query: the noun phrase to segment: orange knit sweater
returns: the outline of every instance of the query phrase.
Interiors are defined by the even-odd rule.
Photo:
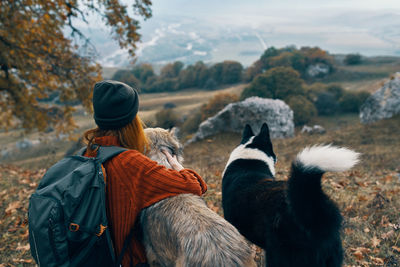
[[[107,212],[112,237],[116,254],[118,256],[122,249],[124,240],[128,235],[135,223],[141,210],[163,199],[182,193],[192,193],[197,195],[201,195],[206,192],[207,188],[206,184],[202,178],[195,172],[188,169],[184,169],[179,172],[162,166],[151,160],[136,150],[130,150],[121,153],[108,161],[104,164],[107,178],[106,184]],[[123,258],[122,266],[129,266],[132,261],[134,266],[139,263],[147,263],[144,247],[138,240],[139,229],[135,229],[134,237]],[[94,139],[96,144],[107,146],[120,146],[117,137],[109,136]]]

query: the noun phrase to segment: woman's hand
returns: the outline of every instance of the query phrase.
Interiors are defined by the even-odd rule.
[[[169,163],[173,169],[179,171],[183,169],[185,168],[178,162],[176,155],[172,156],[167,150],[163,149],[162,148],[162,153],[166,156]]]

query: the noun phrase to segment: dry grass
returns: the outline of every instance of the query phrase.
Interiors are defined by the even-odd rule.
[[[345,219],[342,233],[345,252],[345,266],[400,266],[400,181],[399,177],[400,167],[400,117],[381,121],[371,125],[361,125],[356,116],[343,116],[338,118],[318,118],[313,122],[322,124],[329,131],[324,135],[307,135],[297,133],[296,137],[289,139],[274,139],[274,147],[279,160],[277,166],[277,179],[287,179],[291,160],[304,146],[320,143],[331,143],[352,148],[363,153],[362,162],[351,171],[336,174],[328,173],[323,180],[323,186],[328,195],[337,202]],[[0,165],[0,244],[0,266],[35,266],[29,252],[27,229],[27,211],[29,195],[33,193],[45,169],[32,168],[34,159],[20,159],[20,165],[33,169],[22,168],[9,165]],[[209,189],[203,198],[211,208],[222,215],[221,198],[221,174],[231,151],[240,142],[240,135],[223,133],[185,147],[185,165],[199,172],[206,179]],[[55,154],[46,155],[56,161],[62,148],[58,148]],[[51,164],[40,158],[36,163]],[[257,259],[260,261],[262,251],[258,250]]]
[[[210,99],[216,94],[224,92],[229,93],[240,95],[246,85],[245,83],[237,85],[218,90],[213,91],[195,90],[187,90],[179,92],[168,93],[146,94],[142,94],[140,97],[140,114],[145,121],[154,121],[154,116],[156,112],[163,108],[165,103],[174,103],[176,106],[175,111],[182,116],[188,115],[192,111],[199,107]]]
[[[345,266],[400,266],[400,260],[400,129],[400,117],[382,121],[371,125],[361,125],[352,117],[342,118],[342,126],[333,125],[332,119],[323,125],[328,129],[328,133],[324,135],[313,135],[297,134],[295,138],[274,140],[274,148],[279,160],[277,166],[277,179],[287,179],[290,164],[295,155],[305,146],[320,143],[330,143],[342,146],[350,147],[363,154],[361,163],[351,171],[340,173],[327,173],[323,180],[323,186],[328,195],[337,203],[344,217],[343,234],[343,243],[345,251]],[[185,165],[199,172],[206,180],[209,186],[209,190],[204,197],[209,206],[222,215],[221,198],[221,175],[230,152],[240,141],[240,135],[221,134],[200,142],[192,144],[185,148]]]

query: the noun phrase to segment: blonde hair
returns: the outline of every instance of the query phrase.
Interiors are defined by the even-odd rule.
[[[90,154],[97,151],[97,148],[93,150],[93,147],[96,143],[94,139],[98,137],[109,136],[116,136],[121,146],[129,149],[133,149],[138,151],[144,154],[149,148],[149,142],[144,132],[145,125],[137,114],[134,119],[130,123],[123,127],[118,129],[108,130],[104,130],[97,127],[89,130],[84,133],[84,140],[87,144],[87,152]]]

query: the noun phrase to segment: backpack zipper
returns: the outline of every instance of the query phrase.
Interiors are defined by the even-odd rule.
[[[41,264],[40,263],[39,255],[38,254],[36,241],[34,233],[34,231],[32,231],[32,235],[35,247],[34,248],[35,252],[39,267],[40,267]]]
[[[57,262],[60,262],[61,260],[61,258],[56,248],[54,237],[54,223],[52,219],[50,217],[48,220],[49,224],[48,231],[48,235],[51,246],[52,249]]]

